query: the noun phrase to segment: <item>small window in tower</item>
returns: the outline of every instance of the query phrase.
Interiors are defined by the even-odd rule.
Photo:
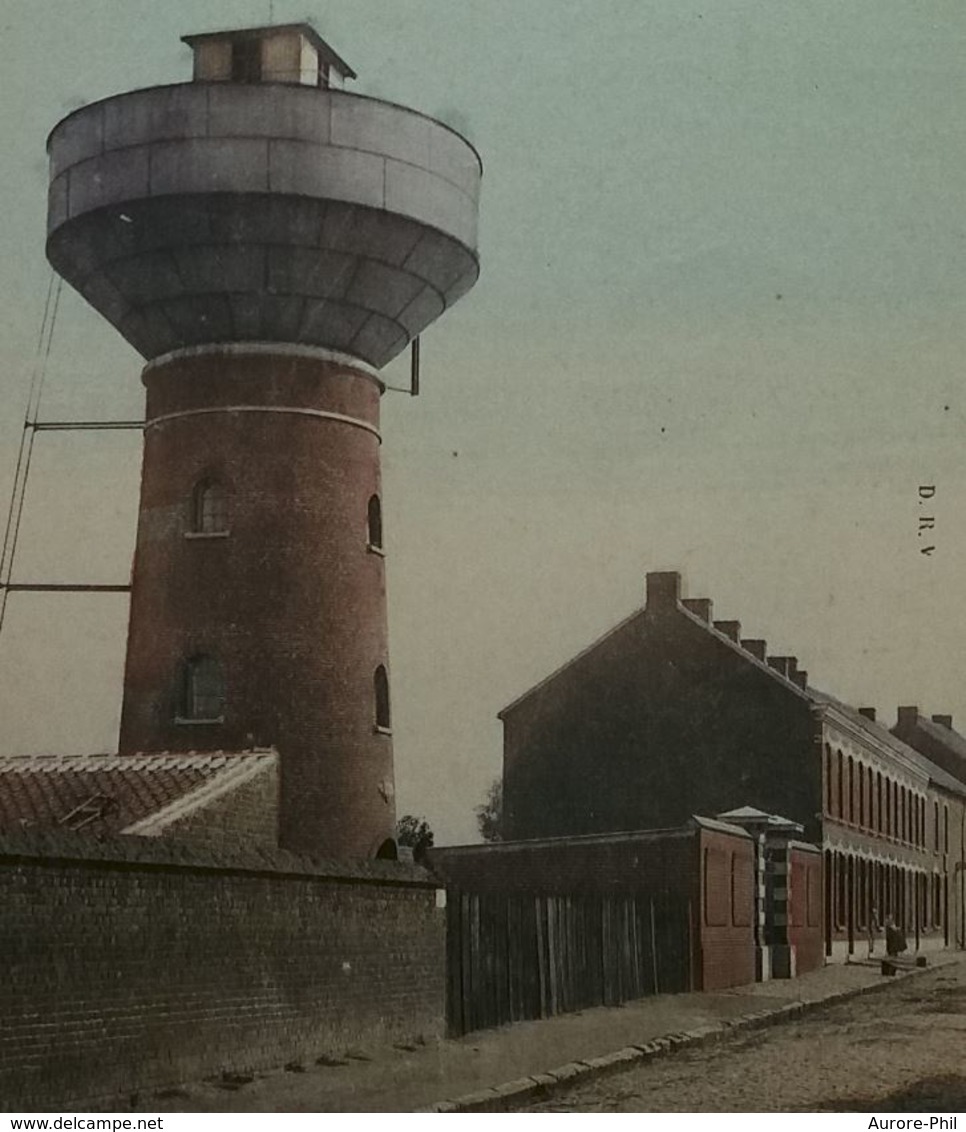
[[[222,666],[215,658],[207,655],[199,655],[188,660],[184,666],[182,674],[181,703],[180,720],[195,722],[212,722],[221,721],[224,713],[225,695],[225,684]]]
[[[236,40],[232,45],[232,81],[238,83],[259,83],[262,77],[261,56],[261,41],[256,38]]]
[[[367,513],[368,546],[370,550],[382,551],[383,547],[383,532],[381,502],[378,495],[374,495],[369,498]]]
[[[374,674],[375,724],[377,731],[389,731],[391,724],[390,704],[388,675],[385,666],[379,665]]]
[[[190,533],[196,535],[226,535],[228,531],[228,515],[227,496],[223,485],[212,479],[204,479],[197,484],[192,494],[190,524]]]

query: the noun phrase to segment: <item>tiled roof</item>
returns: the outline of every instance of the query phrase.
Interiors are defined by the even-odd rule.
[[[151,819],[175,806],[183,812],[191,805],[194,795],[207,799],[214,792],[275,763],[274,751],[162,753],[124,756],[113,754],[73,756],[0,756],[0,832],[70,830],[99,835],[142,831],[128,828],[151,823]]]
[[[955,755],[962,761],[964,769],[966,769],[966,738],[954,729],[920,715],[917,719],[916,724],[917,729],[921,731]]]

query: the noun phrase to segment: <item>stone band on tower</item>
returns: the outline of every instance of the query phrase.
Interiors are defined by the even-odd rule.
[[[333,88],[354,73],[307,24],[187,37],[195,53],[195,82],[132,92],[82,108],[52,132],[48,256],[52,264],[146,359],[147,413],[120,740],[120,751],[237,749],[273,743],[281,757],[280,841],[285,847],[339,857],[371,855],[393,837],[394,809],[381,493],[378,371],[473,285],[477,279],[476,226],[481,166],[474,148],[446,126],[411,110]]]

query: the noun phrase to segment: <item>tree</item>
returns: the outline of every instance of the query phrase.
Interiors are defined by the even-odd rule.
[[[407,814],[398,819],[396,827],[396,839],[400,846],[411,848],[413,852],[413,857],[418,860],[434,843],[434,834],[425,818]]]
[[[483,839],[488,842],[502,841],[502,819],[503,811],[502,778],[496,778],[489,788],[484,802],[475,808],[478,828]]]

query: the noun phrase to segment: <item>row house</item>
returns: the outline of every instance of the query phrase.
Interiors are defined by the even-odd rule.
[[[780,814],[802,827],[802,839],[822,848],[824,944],[826,958],[841,959],[879,949],[886,916],[902,925],[913,949],[963,945],[963,813],[966,779],[950,756],[942,765],[876,721],[872,709],[855,709],[812,685],[795,656],[771,655],[765,640],[743,635],[739,621],[713,619],[711,600],[684,597],[677,572],[649,572],[645,605],[504,709],[504,836],[508,838],[559,837],[678,825],[694,813],[723,813],[749,804],[768,814]]]

